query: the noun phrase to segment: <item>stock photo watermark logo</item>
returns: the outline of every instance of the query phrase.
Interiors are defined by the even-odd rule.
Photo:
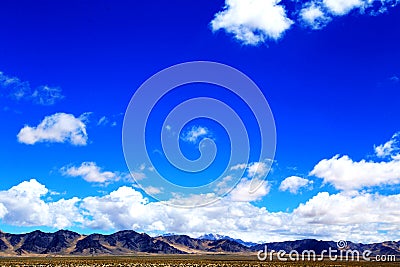
[[[195,61],[175,65],[158,72],[143,83],[135,92],[127,108],[124,119],[122,135],[124,156],[128,167],[136,184],[152,197],[169,205],[183,207],[204,206],[215,202],[227,195],[245,176],[250,184],[248,193],[252,194],[264,183],[274,158],[276,142],[275,122],[269,105],[262,92],[250,78],[235,68],[220,63],[204,61]],[[207,128],[199,126],[193,127],[196,132],[187,138],[190,141],[202,139],[198,142],[194,142],[200,154],[197,159],[188,159],[181,150],[180,143],[185,130],[193,122],[200,119],[211,121],[220,126],[226,134],[229,144],[222,144],[206,134]],[[228,94],[234,99],[245,104],[251,115],[241,114],[243,109],[221,97],[195,94],[191,97],[187,97],[191,90],[184,91],[185,98],[173,107],[165,108],[164,99],[185,86],[198,84],[213,86]],[[187,186],[180,185],[171,176],[177,173],[191,177],[205,176],[209,182],[201,185]],[[228,159],[225,165],[220,167],[218,174],[207,172],[215,162],[220,153],[224,153]],[[248,129],[247,118],[254,118],[256,129]],[[257,142],[252,142],[249,132],[258,134]],[[250,163],[253,168],[251,173],[260,173],[260,175],[248,175]],[[159,148],[153,149],[151,144],[160,142]],[[180,98],[179,94],[173,100]],[[234,169],[235,175],[231,174]]]
[[[396,262],[396,255],[373,255],[373,252],[370,250],[365,250],[361,251],[353,249],[350,249],[348,244],[346,240],[341,240],[336,243],[336,248],[329,247],[328,249],[322,250],[319,254],[314,250],[303,250],[301,253],[297,250],[292,250],[288,252],[284,250],[269,250],[267,245],[265,245],[263,250],[259,250],[257,254],[258,261],[275,261],[273,260],[282,261],[364,261],[387,262]]]

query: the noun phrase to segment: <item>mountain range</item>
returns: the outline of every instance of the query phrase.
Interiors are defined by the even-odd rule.
[[[228,236],[216,234],[209,233],[201,236],[197,238],[199,239],[206,240],[215,240],[213,241],[220,240],[229,240],[238,242],[238,243],[243,245],[247,247],[251,247],[255,245],[257,245],[257,243],[251,242],[246,242],[240,239],[235,239]]]
[[[273,250],[277,251],[282,250],[289,252],[296,249],[300,254],[303,250],[314,250],[317,254],[330,248],[337,249],[336,242],[330,241],[320,241],[313,239],[308,239],[295,241],[277,242],[261,244],[247,244],[241,240],[236,240],[227,236],[208,234],[197,238],[193,238],[186,235],[169,235],[152,237],[144,233],[140,233],[130,230],[120,231],[109,235],[97,234],[83,235],[67,230],[62,230],[52,233],[46,233],[39,230],[24,234],[15,234],[5,233],[0,231],[0,256],[36,255],[127,255],[144,253],[149,254],[222,254],[253,254],[267,246],[269,251]],[[367,244],[363,244],[348,242],[348,249],[362,251],[369,249],[375,254],[386,255],[400,255],[400,241],[390,241],[381,243]]]

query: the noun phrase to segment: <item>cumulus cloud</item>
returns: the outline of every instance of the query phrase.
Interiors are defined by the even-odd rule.
[[[0,191],[0,211],[2,206],[7,211],[2,217],[3,223],[20,226],[47,226],[57,228],[62,228],[69,227],[75,224],[82,222],[83,218],[79,212],[76,205],[79,200],[78,198],[73,198],[68,200],[62,199],[55,202],[45,202],[42,198],[50,192],[46,187],[34,179],[29,180],[31,181],[25,181],[16,186],[13,187],[6,191]]]
[[[267,174],[270,169],[270,167],[267,163],[263,162],[256,162],[249,164],[247,167],[247,176],[251,178],[263,178]]]
[[[121,187],[108,195],[100,197],[89,197],[82,200],[81,209],[87,212],[84,225],[96,229],[131,229],[149,232],[171,232],[195,236],[209,232],[227,235],[245,240],[258,241],[278,241],[313,237],[330,240],[338,240],[344,238],[360,242],[367,242],[400,239],[399,209],[400,205],[400,195],[383,196],[374,194],[358,193],[353,195],[342,193],[331,195],[325,192],[320,193],[307,202],[301,205],[292,212],[269,212],[265,207],[258,207],[246,202],[235,202],[227,198],[208,206],[191,209],[176,208],[161,202],[151,202],[131,187]],[[344,209],[338,210],[338,205]],[[388,230],[382,233],[381,229]],[[189,201],[195,201],[192,197]]]
[[[359,8],[367,4],[368,1],[358,0],[323,0],[323,5],[327,8],[329,12],[335,15],[344,15],[348,13],[352,10],[356,8]]]
[[[0,204],[0,219],[2,219],[5,215],[6,213],[7,215],[7,211],[8,212],[6,207],[1,203]]]
[[[281,0],[253,0],[249,1],[237,0],[226,0],[225,5],[223,10],[216,14],[211,23],[212,30],[215,31],[222,29],[229,33],[233,34],[236,39],[246,44],[255,45],[270,39],[276,40],[282,37],[285,31],[289,29],[293,23],[293,21],[287,17],[285,8],[280,4]]]
[[[240,181],[232,191],[230,192],[229,197],[232,201],[245,202],[250,202],[255,201],[260,199],[268,194],[270,190],[270,186],[268,182],[267,181],[257,180],[253,180],[245,178],[244,178],[240,180]],[[254,186],[256,183],[258,187],[254,188]]]
[[[397,5],[398,1],[388,0],[324,0],[320,1],[314,0],[309,2],[304,3],[303,6],[299,12],[300,18],[306,25],[316,30],[325,27],[334,17],[346,15],[355,10],[361,14],[378,15],[384,13],[388,7],[392,7]]]
[[[233,201],[243,202],[247,202],[256,201],[267,195],[270,191],[270,183],[267,181],[265,179],[268,173],[271,168],[272,161],[254,162],[248,164],[244,163],[235,165],[230,168],[231,173],[225,177],[220,180],[222,181],[218,183],[216,192],[229,192],[229,198]],[[239,181],[236,185],[231,182],[238,180],[233,178],[237,176],[237,171],[242,171],[244,175]],[[233,188],[231,191],[231,187]]]
[[[400,133],[398,132],[393,135],[391,139],[384,144],[379,145],[374,147],[375,151],[377,157],[384,158],[390,157],[394,159],[400,159]]]
[[[46,226],[56,228],[61,228],[73,226],[82,226],[90,229],[113,230],[130,229],[144,231],[151,233],[168,232],[198,236],[204,233],[218,233],[249,241],[280,241],[314,237],[327,240],[338,240],[344,238],[358,242],[374,242],[400,239],[400,195],[383,195],[360,192],[343,192],[336,194],[321,192],[306,202],[301,204],[291,212],[270,212],[264,207],[258,207],[248,202],[235,202],[226,198],[209,206],[187,209],[174,207],[162,202],[151,202],[138,191],[131,187],[123,186],[103,196],[93,196],[48,202],[43,200],[49,190],[43,185],[34,180],[30,180],[13,187],[5,191],[0,191],[0,207],[5,207],[7,211],[3,216],[2,223],[18,226]]]
[[[196,143],[200,137],[202,137],[206,136],[210,134],[209,130],[205,127],[199,126],[193,126],[190,130],[186,132],[182,135],[181,139],[187,142]]]
[[[300,12],[300,17],[304,24],[305,25],[315,30],[320,29],[326,26],[331,20],[331,18],[325,14],[321,6],[319,6],[313,2],[312,2],[303,7]]]
[[[19,142],[22,143],[32,145],[40,142],[59,143],[63,143],[67,142],[73,145],[82,146],[87,144],[88,136],[86,131],[85,114],[77,118],[71,114],[61,113],[57,113],[49,116],[46,116],[40,124],[36,127],[32,127],[27,125],[23,127],[20,131],[17,136]]]
[[[268,212],[264,209],[260,209],[247,203],[233,202],[216,203],[211,206],[202,207],[191,209],[185,209],[172,207],[159,202],[150,202],[131,188],[127,187],[122,187],[115,191],[104,197],[96,197],[84,200],[85,209],[91,214],[98,214],[98,217],[94,216],[92,223],[97,227],[108,229],[116,227],[123,229],[130,229],[143,230],[147,232],[158,231],[184,233],[194,236],[205,232],[228,233],[234,236],[240,236],[239,232],[251,234],[250,229],[267,229],[274,224],[279,224],[279,218],[276,220],[268,220]],[[270,218],[276,217],[273,214]]]
[[[377,15],[384,13],[389,8],[397,5],[400,1],[396,0],[316,0],[302,1],[303,5],[297,5],[291,10],[279,0],[225,0],[225,5],[222,11],[216,13],[214,18],[211,22],[211,27],[214,32],[222,29],[233,35],[235,39],[246,45],[256,45],[271,40],[277,40],[281,38],[287,30],[289,30],[293,24],[297,23],[315,30],[321,29],[327,25],[330,21],[336,17],[346,15],[354,11],[360,14]]]
[[[82,177],[85,181],[89,182],[100,183],[108,183],[120,180],[121,178],[120,174],[116,172],[104,171],[93,162],[84,162],[78,167],[73,166],[71,167],[62,167],[61,172],[65,175],[75,177]]]
[[[347,156],[341,156],[337,155],[333,157],[334,158],[321,160],[309,174],[323,179],[324,183],[329,183],[339,190],[355,190],[367,187],[400,184],[400,160],[392,160],[388,162],[376,162],[363,160],[356,162],[351,159]]]
[[[274,161],[265,160],[267,161],[252,162],[248,164],[246,163],[242,163],[235,165],[230,168],[230,171],[236,171],[245,170],[246,172],[246,176],[250,178],[264,178],[267,174],[270,169],[271,169],[271,165]]]
[[[64,98],[61,89],[58,87],[53,87],[46,85],[40,85],[33,89],[28,81],[22,81],[18,78],[9,76],[0,71],[0,96],[5,96],[17,100],[26,100],[31,101],[36,104],[45,105],[53,105],[58,101]]]
[[[393,195],[385,196],[377,194],[354,192],[345,193],[345,192],[331,195],[326,192],[321,192],[304,204],[300,204],[298,208],[294,210],[294,214],[313,224],[336,225],[350,225],[374,223],[400,223],[400,195]]]
[[[144,198],[141,193],[130,187],[123,186],[105,196],[99,197],[87,197],[82,200],[81,208],[87,211],[93,219],[86,219],[85,226],[94,229],[138,229],[133,225],[136,223],[140,223],[144,218],[148,218],[149,209],[146,209],[146,204],[148,204],[148,199]],[[151,221],[143,220],[145,221],[149,222]]]
[[[313,181],[303,178],[295,176],[290,176],[283,180],[280,185],[279,190],[284,191],[288,191],[292,193],[293,194],[297,194],[300,189],[306,187],[307,187],[313,184]]]

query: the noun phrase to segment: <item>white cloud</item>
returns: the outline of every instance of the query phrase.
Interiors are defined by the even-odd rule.
[[[35,89],[31,96],[31,99],[32,97],[34,103],[42,105],[53,105],[59,100],[63,99],[64,97],[61,92],[61,89],[58,87],[52,87],[45,85],[44,86],[40,86]]]
[[[131,178],[128,180],[132,180],[132,178],[137,181],[143,180],[143,179],[147,178],[148,174],[155,171],[155,170],[154,166],[148,165],[145,164],[145,163],[141,163],[143,164],[138,165],[133,169],[131,171],[129,176],[129,174],[127,175]]]
[[[111,127],[115,127],[117,124],[117,122],[112,120],[114,120],[114,118],[118,115],[112,115],[114,116],[110,116],[112,117],[110,118],[106,116],[102,116],[99,120],[98,118],[97,125],[98,126],[105,126],[109,125]]]
[[[360,14],[377,15],[385,13],[388,8],[396,6],[400,1],[396,0],[316,0],[304,1],[302,5],[298,5],[293,9],[289,9],[279,0],[225,0],[225,5],[222,11],[216,13],[214,18],[211,22],[211,27],[214,32],[223,29],[227,32],[233,34],[234,38],[246,45],[256,45],[271,40],[277,40],[296,22],[316,30],[322,29],[335,17],[347,15],[352,11],[356,11]]]
[[[127,186],[123,186],[104,196],[91,196],[80,199],[76,198],[54,202],[46,202],[42,200],[49,190],[35,180],[30,180],[5,191],[0,191],[0,205],[6,208],[8,212],[3,215],[2,223],[18,226],[45,226],[59,228],[82,226],[91,229],[113,230],[130,229],[144,231],[149,233],[170,232],[198,236],[204,233],[217,233],[230,236],[248,241],[280,241],[314,237],[318,239],[333,240],[338,240],[343,238],[357,242],[374,242],[400,239],[400,194],[392,195],[383,195],[358,192],[332,194],[321,192],[305,203],[301,204],[292,212],[269,212],[265,207],[258,207],[246,202],[235,202],[228,198],[209,206],[188,209],[178,208],[158,202],[151,202],[135,189]],[[191,200],[197,197],[208,197],[206,196],[194,196]]]
[[[306,187],[312,185],[313,181],[311,181],[307,179],[295,176],[290,176],[283,180],[280,185],[279,190],[283,191],[287,191],[287,190],[293,194],[297,194],[300,189],[304,187]]]
[[[61,91],[60,87],[51,87],[47,85],[41,85],[35,88],[31,88],[30,83],[26,81],[22,81],[16,77],[11,77],[7,75],[0,71],[0,96],[3,95],[18,100],[26,100],[31,101],[36,104],[45,105],[53,105],[58,101],[64,98]]]
[[[32,145],[39,142],[62,143],[69,142],[70,144],[79,146],[86,145],[88,138],[86,130],[86,126],[84,122],[85,116],[77,118],[71,114],[61,113],[57,113],[50,116],[46,116],[43,120],[39,125],[35,127],[25,126],[21,129],[17,136],[19,142],[26,144]]]
[[[244,163],[239,164],[235,165],[230,168],[230,171],[246,170],[246,173],[247,177],[252,178],[264,178],[268,172],[271,168],[271,163],[272,165],[273,161],[267,161],[263,162],[262,161],[258,162],[253,162],[248,164]]]
[[[231,167],[230,170],[231,171],[245,170],[245,177],[240,179],[236,186],[233,182],[237,181],[234,174],[228,175],[219,182],[216,187],[216,192],[221,193],[230,191],[229,197],[232,201],[247,202],[255,201],[260,199],[268,194],[270,190],[270,185],[265,179],[267,174],[270,169],[270,164],[268,164],[273,162],[271,160],[269,163],[265,162],[253,162],[249,164],[238,164]]]
[[[362,7],[365,3],[365,1],[361,0],[323,0],[323,3],[330,13],[334,14],[335,15],[344,15],[350,12],[351,10]]]
[[[77,224],[83,221],[83,217],[79,213],[78,209],[76,205],[79,200],[78,198],[73,198],[68,200],[62,199],[58,201],[47,203],[42,199],[49,191],[46,187],[38,182],[34,178],[29,181],[26,181],[19,184],[6,191],[0,191],[0,206],[5,207],[7,212],[3,215],[2,222],[12,225],[23,226],[47,226],[61,229],[67,227]]]
[[[304,24],[309,27],[315,30],[320,29],[326,26],[326,24],[330,22],[331,18],[325,14],[321,6],[318,5],[313,2],[305,5],[300,11],[300,17]]]
[[[392,136],[391,140],[388,141],[384,144],[377,146],[374,147],[376,155],[381,158],[391,157],[394,158],[398,158],[400,155],[400,133],[396,133]]]
[[[151,195],[155,195],[159,194],[163,192],[163,188],[156,187],[150,186],[147,187],[146,188],[145,186],[144,191],[147,193]]]
[[[139,181],[145,179],[147,177],[145,173],[140,171],[134,172],[136,171],[132,171],[131,174],[132,177],[137,181]]]
[[[328,240],[338,240],[344,238],[358,242],[374,242],[386,240],[396,240],[400,238],[400,208],[400,195],[383,196],[374,194],[358,193],[348,194],[342,193],[331,195],[326,192],[320,193],[290,213],[286,212],[269,212],[264,208],[257,207],[247,202],[235,202],[227,198],[208,206],[189,209],[176,208],[159,202],[150,202],[131,187],[122,187],[108,195],[101,197],[89,197],[84,199],[81,208],[87,212],[90,217],[86,217],[85,223],[87,227],[102,229],[132,229],[150,232],[171,232],[196,236],[209,232],[227,235],[245,240],[260,241],[279,241],[313,237]],[[197,197],[203,198],[208,196],[193,196],[188,201],[195,202]],[[378,231],[385,228],[386,232]]]
[[[376,16],[374,15],[379,15],[385,13],[388,9],[397,5],[400,1],[396,0],[323,0],[321,4],[319,1],[319,5],[325,9],[326,13],[330,13],[334,16],[342,16],[347,14],[354,10],[358,11],[361,14],[366,14]],[[317,1],[313,3],[318,3]]]
[[[202,207],[191,209],[185,209],[173,207],[159,202],[153,202],[149,203],[141,194],[129,187],[122,187],[117,190],[104,197],[94,197],[83,199],[83,208],[94,218],[86,223],[92,227],[106,229],[139,229],[147,232],[156,231],[160,231],[180,233],[185,233],[194,236],[205,232],[228,233],[238,236],[239,232],[252,234],[250,230],[263,229],[269,229],[270,224],[275,224],[277,220],[269,220],[263,215],[268,216],[268,212],[264,209],[257,208],[247,203],[233,202],[229,201],[217,203],[211,206]],[[196,201],[193,197],[190,202]],[[208,196],[197,196],[201,198]]]
[[[364,0],[327,0],[319,1],[313,0],[304,4],[299,13],[300,20],[302,21],[304,25],[313,29],[316,30],[324,28],[332,19],[332,16],[342,16],[348,14],[351,10],[358,9],[363,9],[367,8],[371,4]]]
[[[242,170],[246,168],[247,166],[247,164],[245,163],[241,163],[243,164],[238,164],[231,167],[230,170],[234,170],[232,171],[238,170]]]
[[[211,23],[212,30],[215,31],[222,29],[229,33],[232,33],[236,39],[246,44],[255,45],[270,39],[276,40],[282,37],[283,33],[290,28],[293,23],[293,21],[287,17],[285,8],[280,4],[281,0],[251,0],[247,1],[239,0],[226,0],[224,10],[216,14]]]
[[[226,192],[229,192],[229,190],[231,186],[230,182],[234,180],[233,179],[234,177],[230,175],[223,177],[220,182],[216,185],[216,190],[215,190],[218,194],[222,194]]]
[[[6,215],[8,211],[6,207],[1,203],[0,204],[0,219],[1,219]]]
[[[294,210],[294,214],[306,220],[308,223],[330,225],[352,225],[374,223],[400,223],[400,195],[393,195],[385,196],[377,194],[354,192],[346,193],[344,192],[331,195],[326,192],[321,192],[304,204],[300,204],[298,208]]]
[[[247,176],[251,178],[264,178],[265,176],[268,172],[270,168],[269,167],[267,163],[263,162],[256,162],[249,164],[247,167]]]
[[[200,137],[205,136],[209,134],[209,130],[205,127],[199,126],[193,126],[191,129],[182,135],[181,139],[187,142],[196,143]]]
[[[71,167],[62,167],[61,172],[65,175],[66,175],[74,177],[82,177],[85,181],[89,182],[102,183],[107,183],[117,181],[121,178],[119,173],[108,171],[104,171],[93,162],[84,162],[78,167],[73,166]]]
[[[98,121],[97,125],[100,126],[104,126],[108,124],[109,123],[109,119],[105,116],[101,117]]]
[[[362,160],[358,162],[355,162],[347,156],[340,157],[337,155],[330,159],[325,159],[319,162],[309,174],[324,180],[324,183],[329,183],[339,190],[352,190],[361,189],[365,187],[400,184],[400,160],[395,159],[388,162],[377,162]]]
[[[85,226],[96,229],[135,229],[134,224],[143,221],[150,222],[146,220],[151,210],[146,209],[146,204],[148,204],[148,200],[142,196],[142,194],[130,187],[123,186],[112,192],[108,195],[101,197],[87,197],[82,201],[81,208],[85,210],[94,219],[86,219]]]
[[[144,171],[146,169],[146,165],[147,164],[143,163],[139,166],[139,170],[142,171]]]
[[[260,199],[268,194],[270,190],[270,186],[268,182],[266,181],[259,180],[255,179],[255,180],[244,178],[243,177],[233,190],[229,193],[229,197],[232,201],[243,202],[250,202],[260,200]],[[255,191],[254,184],[260,185],[256,189]]]
[[[174,193],[173,191],[172,196],[174,196],[167,201],[163,201],[163,203],[165,203],[169,205],[178,206],[178,208],[187,207],[195,208],[196,207],[204,206],[205,203],[211,203],[216,202],[217,197],[215,193],[214,193],[192,194],[188,196],[185,196],[179,193]]]

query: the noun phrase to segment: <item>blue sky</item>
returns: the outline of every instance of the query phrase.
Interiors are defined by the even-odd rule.
[[[286,240],[313,237],[324,239],[348,239],[365,242],[399,239],[400,175],[398,101],[400,94],[400,8],[395,1],[334,0],[296,1],[256,0],[251,3],[239,0],[200,2],[165,1],[140,3],[128,1],[2,1],[0,56],[0,168],[0,227],[3,231],[22,232],[37,229],[51,230],[66,228],[86,233],[131,229],[153,233],[177,232],[195,236],[210,232],[256,241]],[[189,210],[166,206],[155,199],[163,189],[151,184],[152,167],[137,161],[137,169],[128,171],[122,147],[122,129],[125,112],[132,97],[141,84],[157,72],[176,64],[197,60],[219,62],[233,67],[244,73],[257,84],[267,100],[275,120],[277,143],[272,170],[256,194],[250,195],[246,192],[250,179],[262,179],[269,161],[260,162],[257,156],[260,149],[254,119],[241,101],[216,86],[195,84],[181,87],[163,98],[151,118],[147,146],[153,151],[160,147],[159,138],[162,123],[169,112],[183,100],[207,96],[227,102],[240,115],[248,128],[252,147],[250,160],[230,174],[239,184],[227,197],[211,206]],[[153,161],[163,176],[177,184],[190,186],[208,183],[213,176],[222,173],[229,158],[229,135],[224,128],[211,120],[199,119],[191,122],[179,133],[171,131],[171,138],[178,138],[183,155],[192,161],[199,157],[199,142],[203,137],[211,138],[218,148],[216,160],[207,174],[194,176],[166,170],[169,165],[162,154]],[[141,189],[129,175],[130,171],[147,186],[149,195]],[[192,196],[178,201],[194,204],[204,196]]]

